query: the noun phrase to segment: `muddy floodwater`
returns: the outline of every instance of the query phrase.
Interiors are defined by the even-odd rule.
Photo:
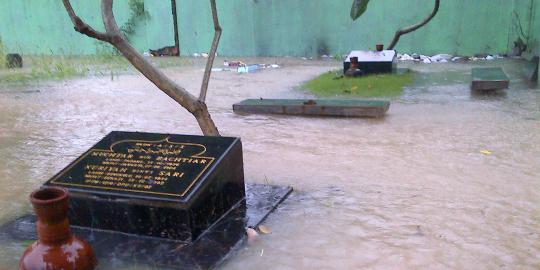
[[[540,269],[540,91],[528,85],[521,78],[523,63],[512,60],[466,64],[425,64],[399,63],[417,71],[414,85],[405,89],[402,96],[393,99],[387,117],[380,119],[310,118],[266,115],[235,115],[231,105],[246,98],[305,98],[313,96],[298,88],[301,83],[323,72],[340,67],[340,63],[279,59],[260,59],[282,64],[281,68],[243,75],[232,72],[214,72],[210,86],[207,103],[222,135],[241,137],[243,142],[246,182],[293,186],[295,193],[264,223],[272,232],[243,248],[223,265],[222,269]],[[201,134],[192,116],[136,73],[112,77],[93,77],[64,81],[33,83],[23,86],[0,85],[0,224],[30,211],[27,195],[112,130],[192,134]],[[472,95],[469,89],[471,66],[489,65],[503,66],[511,79],[511,89],[495,95]],[[196,95],[202,76],[202,62],[189,66],[169,68],[164,71]],[[19,258],[25,247],[19,243],[8,243],[0,248],[0,268],[15,269]],[[115,269],[157,269],[138,265]]]

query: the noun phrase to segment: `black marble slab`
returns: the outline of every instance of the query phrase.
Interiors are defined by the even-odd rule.
[[[180,241],[154,237],[147,237],[130,234],[72,226],[72,231],[79,237],[88,241],[93,247],[99,262],[98,269],[129,269],[135,266],[141,266],[160,269],[212,269],[220,265],[244,244],[246,236],[245,231],[247,227],[257,227],[293,190],[289,187],[284,187],[256,184],[247,184],[246,189],[246,198],[237,204],[211,227],[201,234],[199,238],[193,242]],[[34,215],[27,215],[0,226],[0,245],[4,247],[12,246],[17,243],[27,243],[36,239],[35,220]]]
[[[243,167],[242,146],[240,138],[198,136],[114,131],[110,133],[99,142],[47,182],[44,186],[60,186],[68,189],[70,194],[70,208],[69,217],[73,225],[77,226],[186,241],[193,241],[219,218],[245,197]]]

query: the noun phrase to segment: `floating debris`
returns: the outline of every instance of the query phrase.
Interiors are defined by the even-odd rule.
[[[241,66],[246,64],[241,61],[231,61],[225,60],[224,62],[224,66],[229,67],[236,67]]]
[[[463,56],[455,56],[448,54],[437,54],[430,57],[425,55],[420,55],[415,53],[411,55],[407,54],[398,54],[396,58],[400,61],[411,61],[422,62],[427,64],[434,63],[447,63],[451,61],[454,62],[466,62],[470,60],[474,61],[487,60],[503,59],[504,57],[499,55],[481,54],[477,54],[471,57]]]
[[[282,66],[275,64],[255,64],[247,65],[243,63],[240,62],[240,64],[237,69],[237,72],[240,73],[250,73],[258,71],[263,69],[267,69],[271,68],[274,69],[279,68]]]
[[[407,54],[402,54],[404,55],[398,55],[398,59],[402,61],[411,61],[416,60],[413,57]]]
[[[170,56],[177,56],[179,55],[179,51],[177,47],[173,46],[168,46],[155,50],[149,49],[149,53],[153,56],[155,57]]]
[[[263,234],[268,234],[272,233],[272,230],[268,227],[264,225],[259,225],[258,228],[259,232]]]
[[[248,65],[244,66],[239,66],[237,70],[238,73],[251,73],[256,71],[259,70],[259,65]]]
[[[453,56],[448,54],[438,54],[431,57],[430,56],[430,60],[433,61],[437,62],[446,61],[446,62],[451,59],[452,59]]]
[[[247,236],[247,240],[248,244],[252,244],[258,237],[259,235],[257,231],[255,229],[251,228],[247,228],[246,231]]]
[[[479,152],[485,155],[491,155],[492,153],[492,151],[488,150],[484,150],[486,149],[482,150]]]

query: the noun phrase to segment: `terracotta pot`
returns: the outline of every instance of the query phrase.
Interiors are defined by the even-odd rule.
[[[65,189],[52,187],[48,187],[35,191],[29,196],[38,220],[37,224],[38,240],[27,249],[20,260],[19,269],[24,270],[90,270],[94,269],[97,263],[93,250],[89,244],[73,236],[70,230],[69,221],[67,217],[69,204],[68,197],[68,193]]]
[[[384,50],[384,45],[382,44],[377,44],[376,46],[376,50],[379,51],[379,52]]]

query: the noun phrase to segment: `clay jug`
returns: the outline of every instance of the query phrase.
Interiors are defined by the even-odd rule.
[[[47,187],[36,191],[30,195],[30,199],[37,217],[37,226],[38,240],[27,249],[20,260],[19,269],[24,270],[90,270],[94,269],[97,263],[94,253],[90,245],[72,235],[70,229],[68,217],[67,218],[69,203],[67,190],[61,188],[51,187]]]

